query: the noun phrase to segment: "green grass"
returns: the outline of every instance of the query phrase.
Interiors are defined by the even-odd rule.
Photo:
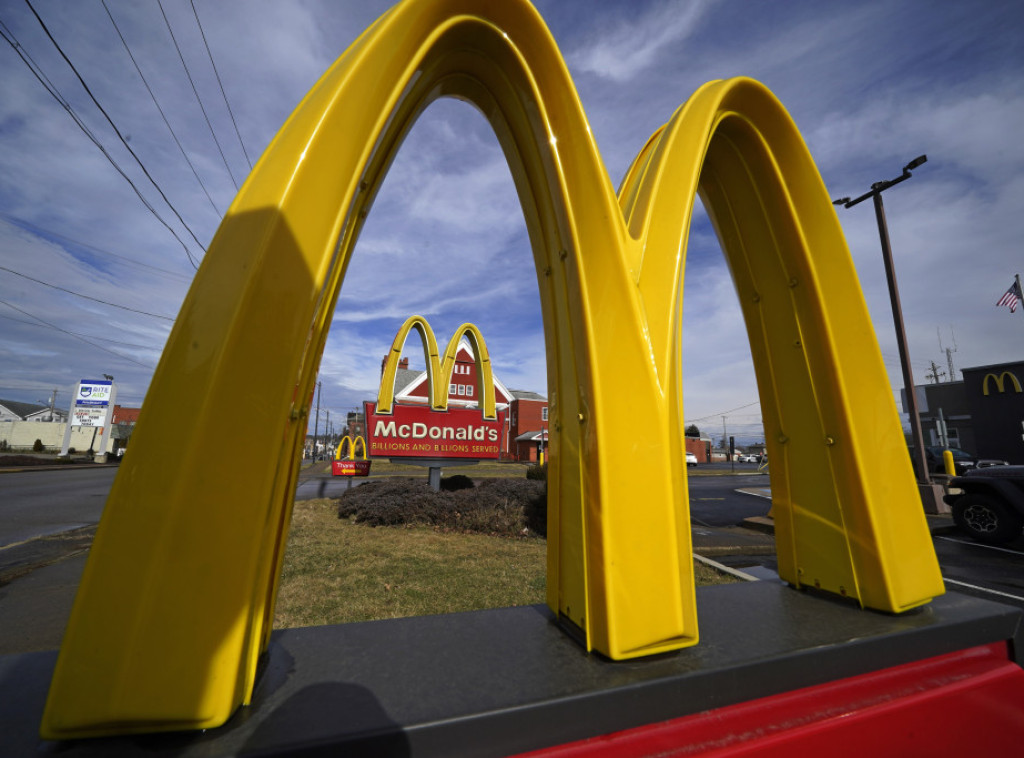
[[[337,518],[337,501],[323,499],[295,502],[275,614],[275,628],[298,627],[545,603],[546,541],[537,537],[517,539],[471,534],[444,533],[429,527],[371,527]],[[700,563],[693,564],[698,585],[733,581]]]

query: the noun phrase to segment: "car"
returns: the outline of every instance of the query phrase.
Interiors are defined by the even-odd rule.
[[[1020,537],[1024,528],[1024,465],[1001,465],[974,469],[961,476],[954,477],[950,480],[944,500],[951,508],[954,521],[963,531],[978,541],[993,544],[1000,544],[1012,541]]]
[[[743,463],[758,463],[758,456],[751,454],[742,454],[737,457],[737,461]]]
[[[695,454],[691,452],[687,451],[685,455],[686,457],[686,463],[688,467],[693,467],[698,464],[698,460]]]
[[[939,446],[925,446],[926,465],[930,473],[945,474],[945,467],[943,453],[946,448]],[[978,462],[974,456],[959,448],[948,448],[953,456],[956,475],[962,475],[976,467]],[[914,448],[910,446],[909,450],[912,460],[914,457]]]

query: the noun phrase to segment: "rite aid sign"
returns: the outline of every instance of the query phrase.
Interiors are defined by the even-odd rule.
[[[104,427],[112,392],[112,381],[97,381],[83,380],[79,385],[72,411],[71,426]]]

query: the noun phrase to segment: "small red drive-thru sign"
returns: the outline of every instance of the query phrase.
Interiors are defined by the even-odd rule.
[[[332,462],[332,476],[356,476],[365,477],[369,475],[371,465],[371,461],[367,459],[367,452],[365,439],[359,435],[354,438],[346,435],[339,442],[335,456]],[[362,445],[362,460],[355,459],[357,448]],[[343,459],[342,455],[346,448],[347,443],[348,457]]]
[[[370,471],[371,461],[367,460],[334,460],[332,463],[332,476],[368,476]]]

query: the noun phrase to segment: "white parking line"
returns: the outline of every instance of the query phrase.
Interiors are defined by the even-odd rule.
[[[970,588],[980,591],[1024,602],[1024,597],[1018,596],[984,587],[954,580],[944,577],[944,582]]]
[[[1024,552],[1008,549],[971,541],[942,536],[938,536],[937,539],[953,542],[966,545],[1000,551],[1024,557]]]
[[[771,492],[770,488],[764,487],[758,488],[744,488],[738,489],[735,491],[742,494],[746,494],[767,499],[771,499]]]

